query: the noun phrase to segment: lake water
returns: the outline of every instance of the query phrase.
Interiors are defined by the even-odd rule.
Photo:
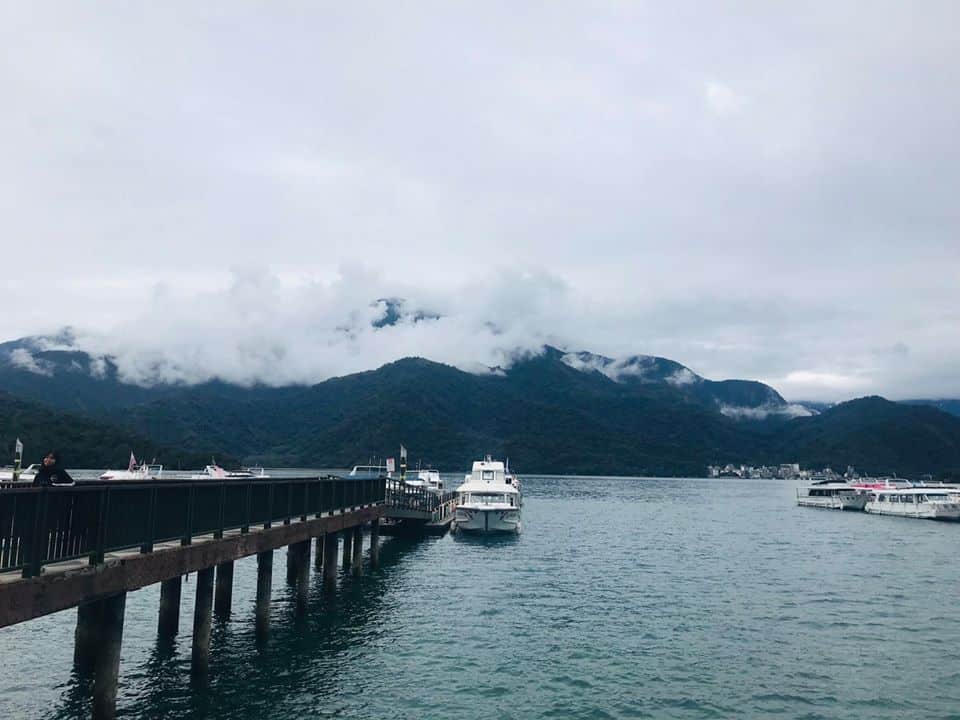
[[[189,669],[194,577],[184,587],[180,635],[172,648],[157,646],[158,585],[128,595],[118,706],[123,718],[602,718],[960,718],[960,594],[960,525],[795,507],[792,483],[765,481],[525,477],[522,537],[490,540],[447,537],[410,541],[382,538],[381,568],[358,577],[342,574],[336,594],[324,594],[315,575],[307,614],[298,617],[281,552],[276,555],[271,639],[258,647],[254,631],[255,557],[236,563],[233,616],[214,623],[209,689],[190,690]],[[0,718],[83,718],[87,707],[71,670],[75,610],[0,630]]]

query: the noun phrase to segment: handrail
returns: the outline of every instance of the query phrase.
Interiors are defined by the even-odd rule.
[[[211,534],[220,539],[228,529],[248,533],[251,527],[290,523],[296,518],[303,520],[385,502],[385,484],[383,478],[357,479],[329,476],[300,478],[235,478],[208,480],[134,480],[81,482],[71,486],[40,486],[5,484],[0,490],[0,572],[22,570],[23,577],[37,576],[45,564],[87,557],[91,564],[102,563],[107,552],[138,547],[142,553],[152,552],[155,544],[177,540],[187,546],[198,536]]]
[[[419,511],[429,515],[433,513],[441,506],[456,498],[456,491],[449,491],[439,494],[422,486],[409,486],[401,480],[391,478],[386,480],[386,504],[391,507],[404,510]]]

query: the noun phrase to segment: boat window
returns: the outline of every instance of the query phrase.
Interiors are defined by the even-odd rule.
[[[486,470],[482,472],[482,479],[486,481],[492,481],[494,478],[494,472]]]
[[[506,500],[504,494],[486,493],[477,493],[472,496],[474,501],[483,504],[504,503]]]

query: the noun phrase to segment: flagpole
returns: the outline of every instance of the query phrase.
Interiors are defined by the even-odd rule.
[[[22,443],[19,438],[16,438],[14,466],[12,477],[13,481],[18,482],[21,470],[23,447]]]

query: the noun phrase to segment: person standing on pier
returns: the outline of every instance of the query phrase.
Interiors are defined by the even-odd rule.
[[[73,485],[74,481],[67,471],[59,465],[59,455],[54,451],[49,451],[43,459],[41,466],[36,473],[33,483],[34,485],[47,486]]]

